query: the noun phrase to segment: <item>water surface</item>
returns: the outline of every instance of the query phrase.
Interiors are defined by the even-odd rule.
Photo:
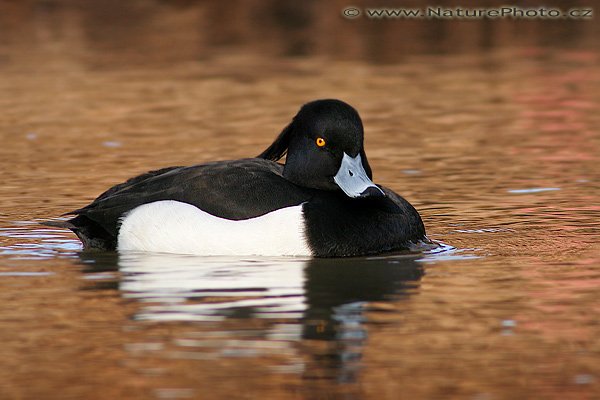
[[[541,34],[516,47],[505,43],[453,51],[452,43],[429,39],[397,48],[382,39],[400,27],[361,22],[339,28],[371,39],[335,51],[339,38],[317,21],[329,21],[325,15],[310,19],[315,25],[284,25],[293,30],[267,48],[263,38],[285,28],[267,24],[256,32],[243,24],[220,26],[217,6],[163,5],[122,7],[145,21],[133,27],[107,10],[92,7],[27,6],[8,2],[0,54],[0,303],[0,398],[30,399],[329,398],[362,399],[433,398],[501,399],[508,398],[592,399],[600,397],[600,234],[600,113],[600,57],[591,25],[578,25],[559,47],[546,46]],[[257,155],[270,143],[304,102],[323,97],[341,98],[357,108],[365,121],[366,147],[376,180],[403,195],[421,212],[430,237],[455,247],[436,253],[333,260],[200,257],[147,254],[81,253],[79,243],[70,233],[37,224],[86,204],[109,186],[149,169]],[[319,27],[330,33],[319,45],[306,40],[307,31]],[[497,32],[511,34],[544,23],[511,27],[503,23]],[[553,35],[575,26],[567,22],[544,27]],[[463,36],[468,41],[477,25],[469,25]],[[213,16],[194,32],[201,15]],[[418,38],[422,24],[405,33]]]

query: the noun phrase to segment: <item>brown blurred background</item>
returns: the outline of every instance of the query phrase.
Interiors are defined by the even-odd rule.
[[[362,60],[378,63],[394,63],[414,54],[439,54],[483,52],[505,47],[556,47],[570,49],[598,47],[599,24],[593,19],[455,19],[368,19],[364,14],[354,19],[345,19],[341,11],[350,5],[361,9],[372,7],[391,7],[420,8],[433,5],[449,8],[456,6],[467,8],[497,7],[506,5],[507,1],[441,1],[338,0],[326,2],[278,0],[217,1],[185,0],[114,0],[92,1],[60,0],[0,0],[0,64],[20,63],[26,59],[33,65],[44,63],[47,58],[59,56],[65,61],[91,68],[119,68],[134,64],[176,63],[201,60],[216,54],[249,52],[266,56],[300,57],[309,55],[346,60]],[[594,8],[600,2],[591,0],[570,2],[553,0],[544,2],[545,7],[566,10],[570,8]],[[540,2],[519,0],[510,5],[524,8],[538,8]]]

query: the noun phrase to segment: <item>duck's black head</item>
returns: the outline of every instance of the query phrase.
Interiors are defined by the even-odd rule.
[[[372,182],[372,173],[363,146],[363,125],[357,111],[349,105],[339,100],[328,99],[315,101],[305,104],[272,145],[257,157],[277,161],[287,153],[284,169],[284,177],[300,186],[324,190],[342,190],[350,197],[361,197],[384,196],[384,192]]]

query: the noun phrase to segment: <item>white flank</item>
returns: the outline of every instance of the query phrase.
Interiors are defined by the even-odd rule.
[[[134,209],[123,217],[118,236],[118,250],[144,251],[202,255],[255,255],[276,256],[285,255],[308,256],[312,255],[306,240],[303,214],[301,205],[283,208],[261,216],[245,220],[234,221],[214,216],[186,203],[170,200],[145,204]]]

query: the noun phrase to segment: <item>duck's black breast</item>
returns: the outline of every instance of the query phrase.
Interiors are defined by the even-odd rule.
[[[311,193],[285,179],[282,175],[282,166],[274,162],[261,159],[241,159],[243,160],[223,161],[187,167],[171,167],[147,173],[131,179],[108,190],[87,206],[71,213],[84,217],[98,224],[112,236],[116,237],[120,218],[129,211],[143,204],[164,200],[173,200],[191,204],[212,215],[232,220],[239,220],[253,218],[283,208],[300,204],[310,199]]]
[[[304,205],[304,213],[306,221],[306,233],[311,248],[316,256],[327,257],[358,256],[406,249],[413,243],[425,239],[425,229],[420,216],[411,204],[388,188],[381,187],[387,197],[352,199],[337,192],[322,192]]]

